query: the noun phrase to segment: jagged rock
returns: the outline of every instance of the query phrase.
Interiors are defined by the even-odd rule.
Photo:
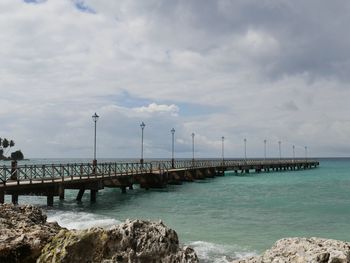
[[[193,249],[187,247],[180,249],[178,238],[175,231],[166,227],[162,222],[157,223],[148,221],[134,220],[115,226],[113,229],[107,230],[100,228],[94,228],[80,231],[63,229],[56,223],[50,223],[46,222],[46,217],[39,208],[27,205],[23,206],[15,206],[8,204],[0,205],[0,262],[2,263],[63,262],[92,262],[96,263],[101,262],[130,262],[141,263],[145,262],[160,263],[174,262],[183,263],[197,263],[198,259]]]
[[[260,256],[259,256],[233,261],[233,263],[283,263],[287,262],[292,263],[309,263],[313,262],[326,263],[350,263],[350,243],[331,239],[313,238],[285,238],[276,242],[272,248],[266,251]]]
[[[21,262],[28,263],[35,262],[37,258],[40,254],[42,249],[46,244],[49,241],[58,233],[61,228],[57,223],[50,223],[46,222],[46,217],[39,208],[30,205],[20,206],[16,206],[9,204],[0,204],[0,262],[3,263]]]
[[[92,228],[88,230],[76,231],[71,231],[63,230],[43,249],[42,254],[38,260],[37,263],[52,262],[105,262],[103,263],[112,262],[131,263],[129,262],[144,263],[152,262],[155,263],[175,263],[173,262],[194,263],[199,261],[193,249],[187,247],[180,249],[177,235],[175,231],[166,227],[162,222],[156,223],[148,221],[134,220],[128,221],[116,226],[112,229],[106,230],[99,228]]]

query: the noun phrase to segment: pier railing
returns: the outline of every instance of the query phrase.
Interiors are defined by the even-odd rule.
[[[66,178],[76,179],[99,177],[105,177],[139,174],[152,173],[152,163],[99,163],[96,165],[89,163],[70,163],[68,164],[64,164],[20,165],[15,168],[7,166],[0,167],[0,183],[5,184],[8,180],[26,181],[39,181],[50,180],[54,181],[58,179],[64,180]]]
[[[258,160],[221,160],[218,159],[214,160],[177,160],[173,162],[169,161],[155,161],[143,163],[122,163],[118,162],[110,163],[98,163],[96,166],[91,163],[48,164],[19,165],[15,167],[5,166],[0,166],[0,184],[4,185],[10,181],[29,181],[29,183],[38,182],[64,180],[75,179],[98,178],[129,175],[150,174],[156,172],[160,173],[174,169],[188,169],[211,168],[217,168],[221,167],[228,168],[244,166],[270,165],[289,164],[302,164],[315,163],[315,160],[307,159],[280,159]]]
[[[296,164],[301,163],[305,164],[310,163],[315,163],[316,161],[311,159],[307,159],[269,159],[265,160],[255,159],[243,160],[245,159],[230,159],[224,160],[220,159],[212,160],[194,160],[196,161],[188,160],[178,160],[174,162],[174,164],[170,161],[151,161],[152,167],[160,169],[168,169],[168,170],[172,169],[195,168],[200,168],[223,167],[231,167],[257,165],[267,165],[290,164]]]

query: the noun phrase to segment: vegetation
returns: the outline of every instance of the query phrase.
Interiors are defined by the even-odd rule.
[[[23,154],[20,149],[16,151],[11,153],[10,157],[6,157],[6,156],[11,149],[11,148],[15,146],[15,142],[13,140],[9,140],[6,138],[0,138],[0,160],[21,160],[24,158]]]

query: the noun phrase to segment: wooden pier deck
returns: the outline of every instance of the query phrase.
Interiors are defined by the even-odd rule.
[[[145,189],[166,187],[167,184],[178,184],[224,175],[226,171],[231,171],[235,173],[239,173],[279,171],[290,171],[314,168],[318,167],[319,163],[317,160],[303,159],[285,159],[281,160],[273,159],[269,160],[201,160],[155,161],[143,163],[131,163],[121,162],[92,164],[88,163],[62,164],[34,165],[18,165],[14,162],[9,166],[4,166],[0,167],[0,203],[4,203],[5,195],[11,195],[13,204],[18,204],[18,195],[30,195],[47,196],[47,206],[52,206],[54,201],[54,196],[64,199],[65,189],[74,189],[79,190],[76,199],[80,202],[85,191],[90,190],[90,201],[95,203],[97,192],[107,187],[114,188],[120,188],[123,193],[126,193],[127,188],[133,189],[133,185],[138,184],[140,187]]]

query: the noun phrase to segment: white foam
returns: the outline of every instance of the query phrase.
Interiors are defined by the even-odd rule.
[[[195,241],[187,244],[195,250],[199,258],[200,262],[207,263],[227,263],[231,262],[236,259],[257,255],[256,251],[249,251],[241,247],[234,245],[226,245],[218,244],[202,241]]]
[[[79,230],[94,227],[110,228],[114,225],[120,224],[121,222],[115,219],[102,216],[90,213],[84,212],[64,211],[50,210],[46,212],[48,217],[47,221],[51,222],[55,221],[61,226],[70,229],[77,229]]]

